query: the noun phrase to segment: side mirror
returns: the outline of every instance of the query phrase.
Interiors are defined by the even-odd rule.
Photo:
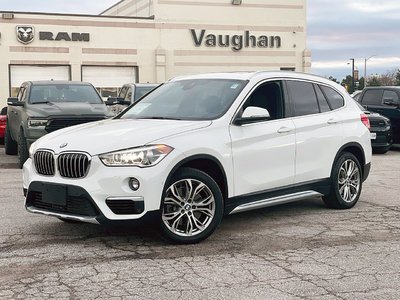
[[[383,102],[385,105],[394,106],[398,106],[398,103],[395,102],[393,98],[385,98],[384,100],[383,98]]]
[[[116,97],[109,97],[105,102],[106,105],[114,105],[118,104],[125,105],[130,105],[130,101],[126,101],[122,98]]]
[[[234,123],[234,124],[238,125],[242,125],[257,122],[270,120],[270,115],[267,109],[261,108],[262,107],[248,106],[244,111],[241,118],[237,118]]]
[[[8,105],[13,106],[24,106],[25,102],[23,101],[18,101],[18,98],[10,97],[9,99],[8,97],[7,103]]]

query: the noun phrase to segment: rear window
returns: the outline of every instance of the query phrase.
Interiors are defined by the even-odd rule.
[[[343,106],[344,106],[344,100],[343,98],[338,92],[331,88],[326,86],[320,86],[326,97],[332,109],[337,109]]]
[[[48,85],[32,85],[30,92],[29,100],[31,104],[54,102],[78,102],[85,103],[98,104],[103,103],[100,97],[97,93],[95,89],[90,85],[66,84],[50,84]]]
[[[373,89],[365,91],[365,93],[362,99],[362,104],[365,105],[380,105],[381,103],[382,96],[383,92],[383,90],[379,89]]]
[[[317,97],[321,112],[327,112],[331,110],[329,105],[326,99],[319,86],[318,85],[314,85],[315,90]]]

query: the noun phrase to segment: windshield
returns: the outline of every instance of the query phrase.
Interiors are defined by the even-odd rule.
[[[101,104],[102,100],[101,99],[94,88],[90,85],[70,84],[49,84],[47,85],[32,85],[30,92],[29,101],[33,104],[37,103],[58,102],[77,102],[95,104]]]
[[[149,87],[136,87],[135,91],[135,95],[134,100],[135,101],[139,100],[141,98],[155,88],[157,87],[155,86],[151,86]]]
[[[123,113],[120,118],[143,119],[168,119],[191,120],[208,120],[215,119],[225,113],[247,83],[247,81],[239,80],[217,79],[196,79],[192,80],[185,80],[168,82],[152,92]]]

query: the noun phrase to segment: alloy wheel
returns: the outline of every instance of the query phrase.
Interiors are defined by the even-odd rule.
[[[356,163],[350,159],[346,159],[342,164],[339,170],[338,179],[338,183],[339,193],[343,200],[348,203],[353,201],[357,198],[360,188],[360,171]]]

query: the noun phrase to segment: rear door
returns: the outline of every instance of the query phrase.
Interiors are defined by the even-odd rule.
[[[304,81],[294,81],[288,80],[286,83],[293,109],[294,115],[293,121],[296,128],[296,150],[295,173],[295,184],[307,184],[317,180],[329,178],[333,160],[342,142],[342,131],[341,118],[339,114],[332,110],[334,105],[327,101],[327,94],[336,93],[344,103],[343,98],[334,90],[326,86],[322,86]]]

